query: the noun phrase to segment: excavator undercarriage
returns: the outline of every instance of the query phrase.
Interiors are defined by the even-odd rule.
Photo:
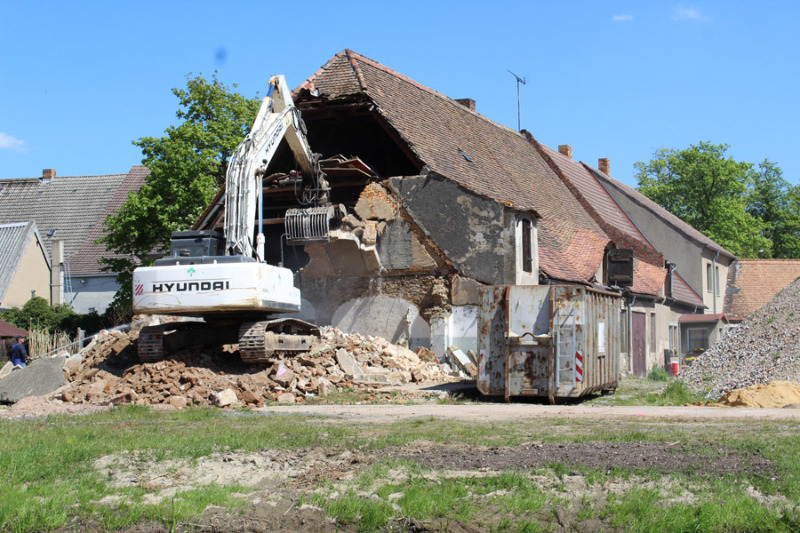
[[[241,323],[230,321],[219,323],[200,321],[173,322],[157,325],[143,327],[139,335],[138,346],[139,359],[144,363],[160,361],[169,355],[190,346],[208,346],[238,343],[241,361],[247,364],[267,364],[271,358],[278,356],[290,356],[309,351],[314,342],[319,339],[320,331],[318,327],[302,320],[290,318],[279,318],[270,320],[248,321]]]

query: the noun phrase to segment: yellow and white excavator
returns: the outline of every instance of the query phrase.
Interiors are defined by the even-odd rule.
[[[133,313],[194,317],[198,320],[173,322],[142,328],[139,339],[139,357],[143,362],[154,361],[189,344],[238,343],[242,360],[247,363],[262,363],[276,353],[288,354],[307,351],[320,332],[316,326],[295,318],[277,318],[278,315],[300,311],[301,297],[291,270],[266,263],[264,249],[263,216],[263,179],[281,142],[285,139],[302,171],[297,179],[302,207],[288,210],[285,217],[286,232],[294,241],[327,240],[331,222],[344,207],[329,204],[330,187],[319,165],[319,155],[312,152],[306,137],[305,125],[293,101],[284,77],[280,75],[271,77],[267,95],[263,100],[251,131],[240,144],[230,160],[226,176],[224,232],[205,230],[173,232],[169,255],[155,261],[154,265],[135,269],[133,276]]]

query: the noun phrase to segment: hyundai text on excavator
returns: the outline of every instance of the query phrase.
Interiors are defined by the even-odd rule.
[[[294,286],[293,272],[289,269],[265,263],[263,222],[263,181],[273,169],[269,167],[280,143],[285,139],[300,169],[287,175],[296,185],[298,203],[304,207],[287,210],[285,217],[285,232],[295,241],[311,242],[327,239],[331,223],[344,214],[344,207],[330,205],[330,187],[319,165],[319,155],[312,152],[306,137],[305,125],[293,101],[284,76],[271,77],[267,95],[263,100],[252,129],[231,157],[226,175],[224,232],[201,230],[173,232],[169,255],[156,260],[153,266],[139,267],[133,272],[133,311],[138,314],[178,315],[197,319],[144,327],[140,333],[138,346],[139,358],[144,362],[159,360],[169,353],[191,344],[239,344],[240,358],[246,363],[264,363],[273,355],[306,352],[319,334],[318,327],[298,319],[277,317],[282,314],[299,312],[301,307],[300,291]],[[258,217],[258,231],[254,238],[256,217]]]

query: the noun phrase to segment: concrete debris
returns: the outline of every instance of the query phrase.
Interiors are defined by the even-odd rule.
[[[461,350],[453,345],[447,348],[447,354],[450,361],[455,364],[455,366],[465,373],[468,377],[475,378],[477,375],[477,365]]]
[[[212,393],[212,400],[214,404],[219,407],[226,407],[238,404],[238,397],[235,391],[230,388],[220,391]],[[172,395],[169,399],[173,399]]]
[[[59,359],[58,371],[70,381],[69,385],[58,390],[54,397],[71,404],[114,405],[162,405],[180,409],[191,405],[229,407],[262,406],[270,402],[288,404],[305,401],[311,397],[325,397],[341,390],[356,388],[374,389],[414,382],[448,382],[458,379],[442,372],[436,355],[428,350],[421,349],[415,352],[405,347],[394,345],[381,338],[354,334],[346,334],[335,328],[322,328],[322,336],[309,352],[292,357],[275,356],[265,365],[244,365],[240,360],[236,345],[215,348],[191,347],[180,351],[159,362],[140,363],[137,356],[138,329],[127,333],[115,331],[98,336],[94,343],[81,351],[79,358]],[[40,394],[55,391],[54,387]]]
[[[4,364],[2,368],[0,368],[0,379],[1,379],[5,377],[11,373],[14,367],[13,362],[9,361]]]
[[[68,384],[62,369],[65,359],[61,357],[32,359],[25,368],[18,368],[0,381],[0,403],[14,403],[28,396],[38,396],[50,393],[62,386]]]
[[[774,298],[736,327],[729,329],[719,341],[690,364],[682,368],[680,377],[691,389],[707,392],[706,399],[717,400],[727,392],[759,384],[765,385],[773,381],[787,381],[800,382],[800,293],[800,280],[796,280],[779,293]]]

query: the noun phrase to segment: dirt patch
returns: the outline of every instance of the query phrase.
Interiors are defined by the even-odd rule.
[[[366,460],[365,456],[349,451],[334,452],[319,448],[307,450],[265,450],[249,453],[226,451],[216,452],[195,460],[184,458],[157,460],[150,454],[135,452],[123,452],[102,457],[94,462],[94,466],[104,479],[108,480],[111,486],[118,488],[137,486],[147,489],[146,503],[156,503],[192,488],[214,484],[221,486],[234,484],[260,490],[273,489],[287,480],[297,478],[312,471],[316,472],[313,477],[318,480],[323,472],[337,472],[336,477],[341,477],[345,466],[360,464]]]
[[[378,455],[386,457],[408,459],[435,469],[501,471],[505,469],[536,469],[561,464],[571,467],[582,467],[604,471],[615,469],[635,471],[653,470],[666,473],[701,474],[712,476],[747,473],[758,476],[775,477],[775,468],[771,461],[755,453],[732,450],[719,446],[712,451],[695,447],[654,442],[624,442],[620,443],[574,443],[568,444],[540,443],[506,447],[465,448],[458,446],[423,446],[416,449],[408,446],[381,450]]]
[[[263,450],[247,453],[222,449],[202,458],[160,458],[146,452],[123,452],[102,457],[93,463],[99,474],[117,489],[136,486],[147,489],[147,502],[156,503],[167,498],[180,499],[181,492],[210,484],[237,484],[247,488],[238,496],[246,501],[244,508],[233,510],[211,505],[190,524],[179,524],[175,531],[265,531],[357,532],[357,525],[336,523],[323,508],[309,503],[312,495],[321,495],[330,501],[351,491],[362,497],[375,500],[377,489],[387,483],[399,484],[421,476],[434,482],[449,478],[488,477],[514,469],[526,476],[553,501],[562,501],[556,507],[514,518],[553,524],[552,531],[576,531],[615,530],[593,512],[589,520],[578,515],[583,507],[602,506],[610,494],[623,495],[635,488],[645,488],[661,494],[666,505],[695,504],[702,489],[692,485],[695,481],[668,475],[674,473],[694,474],[701,472],[710,476],[741,474],[776,477],[772,463],[757,454],[718,446],[706,448],[654,442],[553,444],[533,443],[504,447],[477,447],[457,444],[447,445],[418,441],[407,445],[372,451],[356,451],[325,447],[294,450]],[[441,519],[425,521],[403,518],[391,520],[383,531],[414,532],[447,531],[469,533],[496,530],[498,516],[483,513],[474,524]],[[376,462],[398,458],[407,459],[424,466],[423,472],[402,464],[376,477],[367,487],[361,474]],[[787,506],[783,496],[765,496],[752,487],[744,486],[750,496],[770,506]],[[508,493],[502,491],[469,495],[483,509],[491,508],[493,498]],[[128,530],[144,532],[170,531],[163,523],[141,522]],[[578,469],[582,467],[596,469],[607,475],[600,481],[592,481]],[[62,531],[94,529],[77,519]],[[121,498],[110,497],[95,503],[112,507],[123,503]],[[614,475],[612,468],[627,470],[630,474]],[[661,477],[651,475],[652,470],[669,474]],[[391,505],[397,500],[389,495],[384,501]]]
[[[718,403],[728,406],[733,407],[778,408],[800,403],[800,383],[788,381],[774,381],[767,384],[757,384],[746,388],[733,390],[726,393],[719,399]]]

